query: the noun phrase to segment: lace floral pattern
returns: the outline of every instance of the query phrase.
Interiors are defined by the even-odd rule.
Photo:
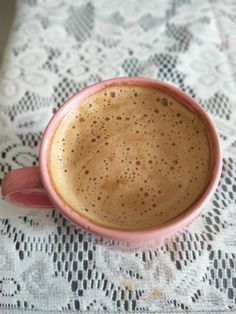
[[[62,103],[80,89],[94,82],[117,76],[147,76],[166,81],[179,87],[198,99],[214,120],[221,137],[223,152],[223,170],[221,180],[213,199],[205,208],[202,213],[185,232],[161,247],[144,252],[130,252],[118,250],[115,243],[107,243],[70,224],[56,210],[46,211],[18,208],[0,200],[0,310],[5,313],[74,313],[79,312],[98,313],[147,313],[180,313],[184,312],[199,313],[219,312],[236,313],[236,260],[235,253],[236,239],[235,235],[236,225],[236,114],[235,105],[236,72],[235,1],[226,0],[190,1],[179,0],[173,1],[103,1],[18,0],[17,14],[0,76],[0,161],[2,177],[5,172],[19,167],[35,165],[38,161],[38,150],[42,132],[53,113]]]

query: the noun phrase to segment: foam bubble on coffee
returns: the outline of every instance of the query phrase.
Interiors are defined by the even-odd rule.
[[[52,182],[56,191],[64,201],[75,211],[100,225],[118,229],[136,229],[152,227],[162,224],[177,216],[188,209],[198,198],[203,192],[209,180],[210,164],[210,154],[206,127],[201,117],[170,97],[155,89],[137,86],[115,86],[105,88],[80,103],[63,118],[53,136],[48,154],[48,166]]]

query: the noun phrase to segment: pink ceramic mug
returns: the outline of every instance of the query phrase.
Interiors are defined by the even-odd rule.
[[[83,227],[99,235],[118,240],[124,240],[130,242],[156,241],[154,243],[162,243],[165,239],[181,230],[189,224],[201,211],[204,206],[211,197],[217,186],[220,177],[222,162],[219,138],[216,130],[209,116],[196,101],[182,91],[171,85],[155,80],[144,78],[136,78],[119,78],[108,80],[95,84],[84,89],[68,100],[54,115],[48,125],[43,136],[40,149],[39,167],[33,167],[17,169],[6,174],[3,180],[2,187],[2,194],[4,198],[10,202],[20,206],[40,208],[58,208],[65,217],[74,223]],[[211,153],[211,177],[209,183],[201,197],[186,211],[177,217],[164,224],[154,227],[138,230],[126,231],[128,230],[120,230],[103,227],[87,219],[71,209],[57,194],[50,180],[47,164],[47,150],[52,136],[56,127],[63,117],[73,108],[86,98],[111,85],[131,85],[153,87],[162,92],[170,96],[191,110],[200,113],[208,126],[209,130],[209,145]]]

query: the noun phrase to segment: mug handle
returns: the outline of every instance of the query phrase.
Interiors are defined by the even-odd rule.
[[[13,204],[21,207],[38,208],[54,208],[54,206],[48,197],[40,178],[40,174],[39,167],[35,166],[36,167],[30,167],[13,170],[6,174],[3,179],[1,189],[3,198]]]

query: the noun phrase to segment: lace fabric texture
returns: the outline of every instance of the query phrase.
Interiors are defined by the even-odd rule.
[[[223,170],[219,186],[213,197],[201,214],[185,232],[161,247],[142,252],[131,252],[118,249],[115,243],[97,239],[85,231],[74,227],[55,210],[35,210],[15,207],[1,200],[0,207],[0,313],[149,313],[235,313],[236,309],[236,133],[236,35],[236,2],[229,0],[192,1],[188,0],[164,1],[122,1],[102,0],[98,1],[18,0],[17,13],[0,75],[0,153],[1,179],[7,171],[20,167],[36,165],[38,161],[38,149],[43,130],[53,113],[65,100],[84,87],[101,80],[118,76],[145,76],[159,79],[175,85],[184,90],[198,100],[211,116],[220,134],[223,152]]]

